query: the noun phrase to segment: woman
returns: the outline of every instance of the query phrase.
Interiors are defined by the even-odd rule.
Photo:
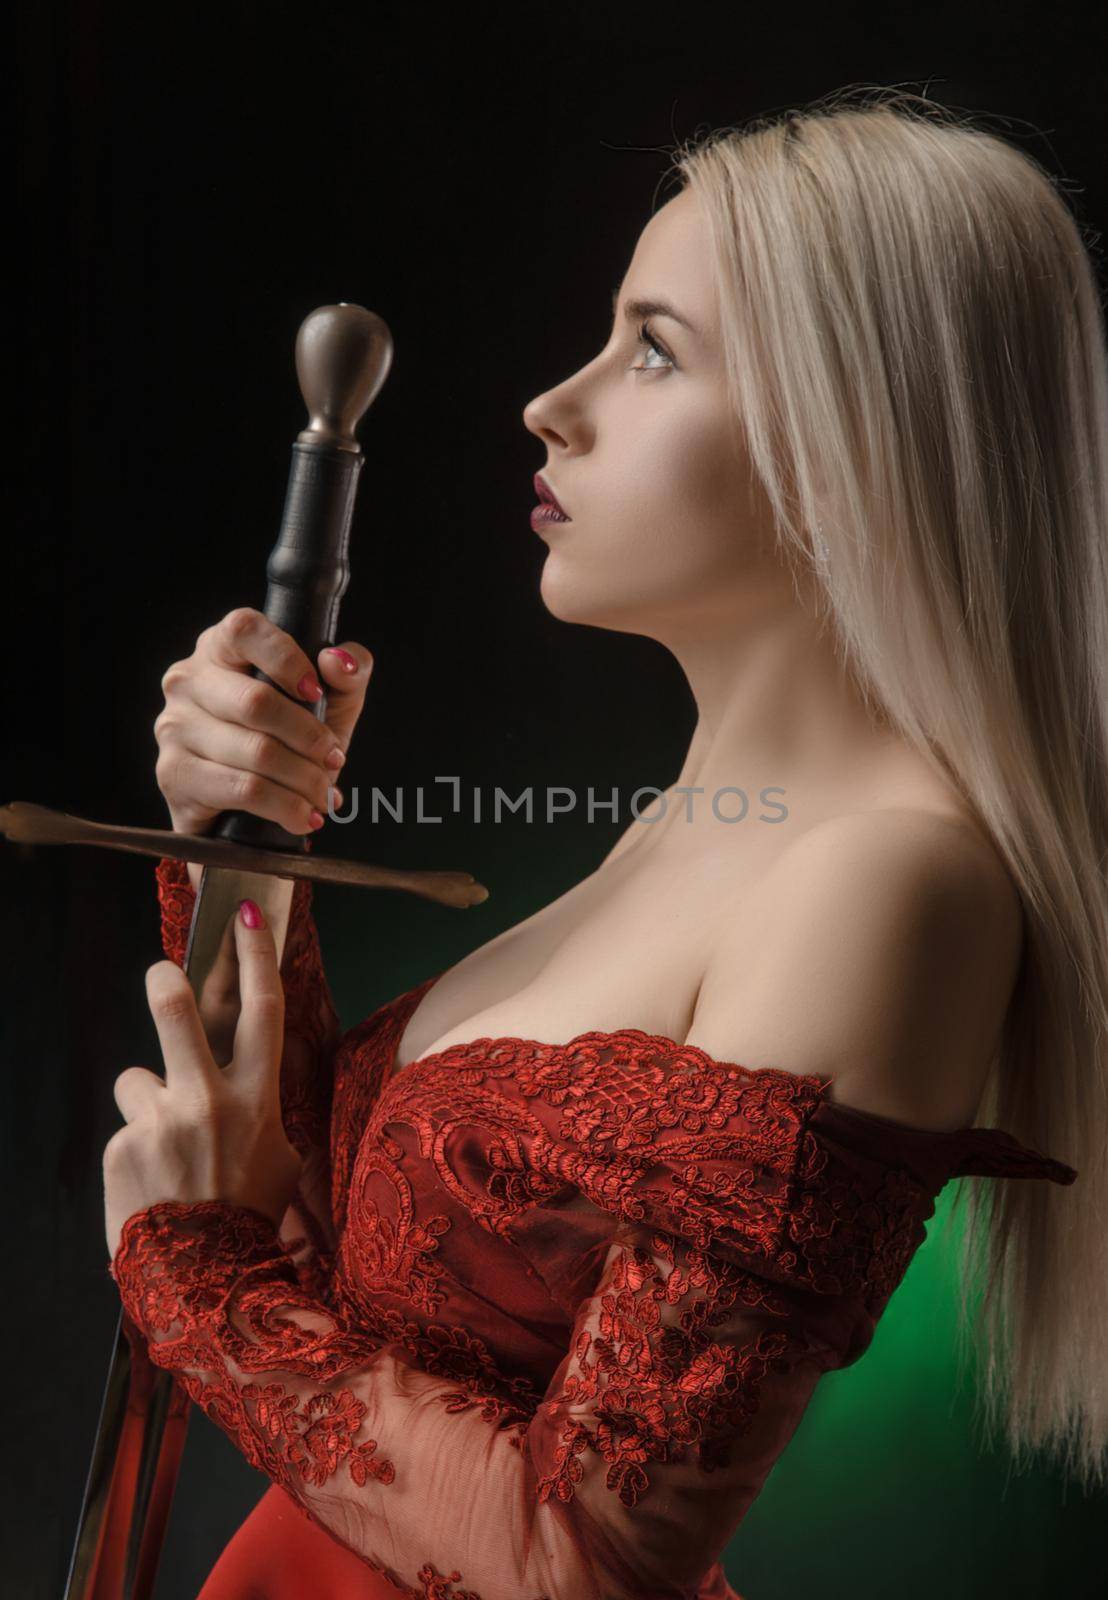
[[[274,1484],[216,1563],[201,1600],[264,1596],[733,1597],[718,1558],[793,1432],[821,1374],[861,1356],[948,1180],[971,1175],[969,1238],[991,1273],[979,1319],[991,1406],[1003,1392],[1011,1447],[1059,1444],[1087,1482],[1105,1471],[1108,1425],[1098,1379],[1108,1359],[1108,1251],[1103,1230],[1108,1091],[1108,794],[1106,353],[1093,276],[1077,228],[1043,172],[1001,139],[883,94],[712,136],[679,156],[682,190],[646,224],[621,288],[605,350],[523,413],[547,453],[541,486],[568,520],[544,522],[543,602],[559,618],[658,638],[685,669],[700,715],[682,771],[650,825],[631,825],[599,869],[554,903],[338,1036],[305,885],[298,886],[280,987],[268,930],[238,922],[243,1018],[225,1071],[208,1054],[183,974],[164,962],[147,979],[168,1082],[133,1068],[116,1083],[125,1126],[105,1152],[112,1275],[152,1351]],[[234,612],[165,675],[158,776],[175,828],[202,832],[222,809],[244,807],[303,834],[316,826],[363,705],[372,657],[355,641],[310,661],[255,612]],[[192,893],[184,868],[158,865],[166,954],[181,961]],[[738,791],[760,792],[761,820],[732,828]],[[327,738],[304,704],[327,692]],[[243,687],[257,665],[286,692]]]

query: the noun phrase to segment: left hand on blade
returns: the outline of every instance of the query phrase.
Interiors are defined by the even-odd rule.
[[[240,910],[233,918],[241,1003],[231,1060],[225,1068],[215,1064],[188,978],[181,968],[167,959],[154,964],[146,974],[147,999],[163,1053],[165,1080],[140,1065],[126,1069],[114,1083],[114,1097],[126,1123],[106,1144],[103,1160],[106,1233],[109,1254],[114,1261],[124,1221],[158,1201],[220,1200],[258,1210],[279,1226],[298,1182],[303,1159],[286,1138],[281,1115],[279,1078],[284,1036],[284,995],[273,936],[255,907],[261,926],[248,927]]]

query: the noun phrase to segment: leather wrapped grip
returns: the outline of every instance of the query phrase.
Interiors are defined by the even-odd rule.
[[[335,643],[340,603],[349,581],[348,551],[353,508],[364,456],[339,446],[294,442],[281,529],[266,566],[268,583],[264,607],[264,616],[295,639],[314,666],[320,648]],[[213,831],[217,837],[269,849],[307,851],[309,835],[296,836],[275,822],[240,811],[228,811],[217,818]],[[323,721],[327,694],[318,703],[299,702]],[[269,684],[272,680],[256,667],[251,674]]]

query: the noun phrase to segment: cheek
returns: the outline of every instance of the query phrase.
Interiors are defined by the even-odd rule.
[[[642,581],[655,580],[679,587],[709,580],[717,582],[742,571],[753,543],[747,508],[747,476],[714,417],[669,419],[669,425],[651,431],[622,462],[615,478],[608,525],[598,542],[596,554],[636,565]]]

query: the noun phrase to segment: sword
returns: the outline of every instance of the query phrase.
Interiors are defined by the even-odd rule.
[[[261,905],[281,962],[296,879],[302,878],[408,891],[456,908],[481,903],[489,892],[468,873],[395,869],[310,855],[309,841],[266,819],[237,811],[222,813],[210,835],[201,836],[99,823],[17,800],[0,808],[0,833],[13,842],[87,844],[202,864],[184,965],[217,1061],[234,1029],[227,1000],[237,988],[231,920],[242,897]],[[364,462],[355,431],[389,373],[394,345],[382,318],[359,306],[343,303],[314,310],[298,329],[295,366],[310,421],[294,442],[281,529],[268,561],[265,616],[292,636],[313,662],[323,647],[335,641],[339,604],[349,582],[348,543],[357,485]],[[68,1575],[64,1600],[150,1600],[189,1418],[189,1397],[169,1372],[150,1362],[144,1338],[121,1309]],[[308,706],[322,721],[326,698]],[[256,667],[253,676],[273,683]]]

